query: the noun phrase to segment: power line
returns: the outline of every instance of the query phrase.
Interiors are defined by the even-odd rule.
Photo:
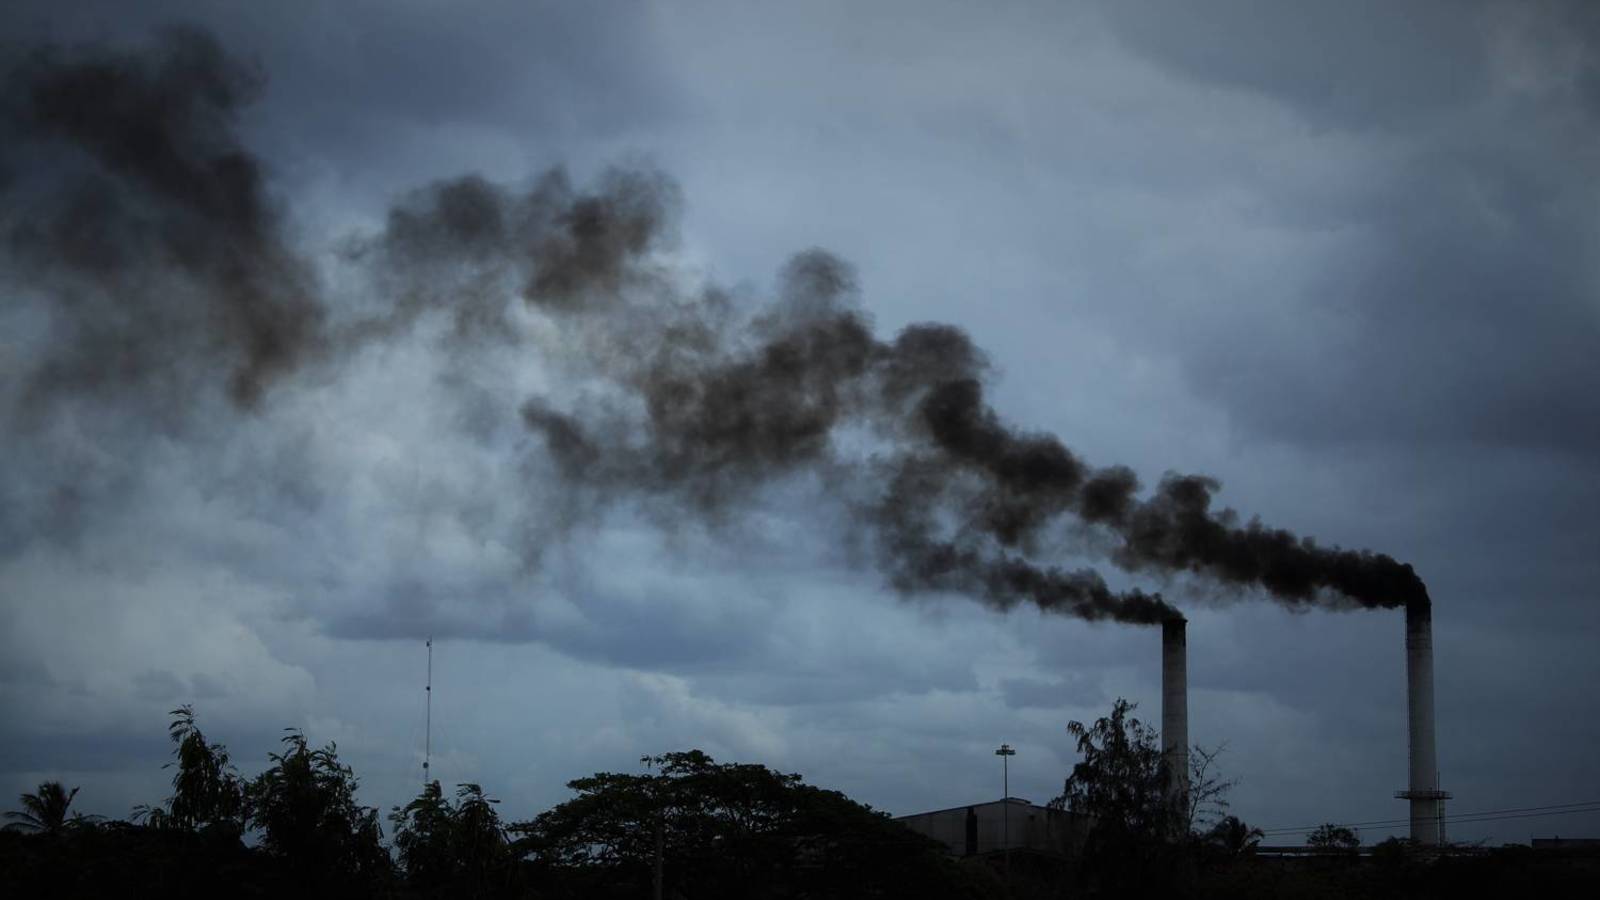
[[[1546,812],[1487,817],[1467,820],[1468,824],[1475,822],[1502,821],[1502,820],[1543,817],[1577,813],[1589,813],[1600,812],[1600,806],[1586,809],[1559,810]]]
[[[1493,821],[1505,818],[1522,818],[1573,813],[1600,812],[1600,800],[1571,803],[1480,811],[1445,815],[1446,821],[1468,823],[1480,821]],[[1357,822],[1331,823],[1342,827],[1377,827],[1409,824],[1409,818]],[[1303,827],[1282,827],[1262,830],[1267,835],[1312,832],[1324,826],[1320,825]]]
[[[1600,813],[1600,805],[1590,807],[1500,815],[1444,816],[1445,821],[1456,824],[1469,824],[1523,818],[1531,818],[1579,813]],[[1409,818],[1359,823],[1330,823],[1338,826],[1342,824],[1346,827],[1398,827],[1409,824]],[[1274,829],[1270,831],[1264,831],[1264,835],[1287,835],[1313,832],[1324,826],[1311,827]]]
[[[1479,817],[1496,817],[1503,814],[1536,813],[1540,811],[1568,811],[1581,812],[1586,810],[1577,807],[1595,807],[1600,806],[1600,800],[1584,802],[1520,808],[1512,808],[1469,813],[1462,813],[1450,818],[1472,819]]]
[[[1449,818],[1461,818],[1475,816],[1529,812],[1541,810],[1564,809],[1581,806],[1585,807],[1600,804],[1600,800],[1591,800],[1549,805],[1499,809],[1455,814]],[[1361,822],[1335,823],[1349,825],[1378,825],[1409,822],[1409,818],[1399,818]],[[1267,829],[1268,832],[1278,831],[1314,830],[1322,825],[1305,828],[1295,827],[1283,827]]]
[[[1600,806],[1585,808],[1560,810],[1460,819],[1453,817],[1446,817],[1446,821],[1451,824],[1460,825],[1530,818],[1552,817],[1569,814],[1600,813]],[[1318,829],[1291,829],[1263,833],[1269,837],[1290,837],[1297,834],[1306,834]],[[1408,824],[1409,820],[1396,820],[1386,823],[1375,823],[1373,827],[1398,827]]]

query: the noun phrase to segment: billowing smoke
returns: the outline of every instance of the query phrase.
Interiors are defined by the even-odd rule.
[[[262,167],[243,147],[233,126],[260,80],[203,34],[180,29],[143,54],[45,50],[24,57],[8,78],[5,113],[19,139],[7,155],[2,214],[9,275],[50,300],[52,347],[29,375],[31,404],[108,391],[161,397],[218,384],[243,414],[269,400],[272,383],[368,344],[413,334],[422,321],[444,321],[446,350],[503,344],[586,388],[525,398],[519,415],[572,500],[566,524],[619,505],[654,505],[715,520],[737,515],[774,486],[808,479],[849,514],[870,558],[899,592],[961,592],[1002,610],[1024,603],[1084,619],[1156,624],[1179,614],[1157,594],[1113,589],[1094,569],[1051,566],[1063,530],[1075,527],[1101,536],[1086,543],[1126,572],[1190,576],[1265,594],[1285,604],[1384,607],[1427,603],[1426,589],[1410,567],[1381,554],[1325,547],[1212,506],[1218,483],[1206,477],[1169,475],[1146,495],[1131,469],[1089,466],[1054,436],[1006,424],[984,397],[988,361],[960,329],[919,323],[888,339],[876,336],[848,266],[821,250],[804,251],[787,264],[771,302],[752,305],[717,287],[698,287],[670,262],[678,189],[659,173],[617,168],[582,190],[558,170],[515,189],[473,175],[434,183],[401,199],[380,232],[345,244],[343,258],[366,275],[367,302],[348,310],[321,298],[311,265],[291,250],[280,215],[264,192]]]
[[[1177,614],[1156,595],[1114,591],[1092,570],[1065,571],[1032,561],[1043,534],[1067,519],[1114,535],[1113,563],[1131,572],[1188,573],[1230,585],[1260,589],[1287,604],[1345,603],[1378,608],[1426,601],[1425,588],[1409,567],[1381,554],[1332,549],[1211,507],[1217,481],[1199,476],[1168,476],[1144,499],[1137,479],[1127,467],[1092,468],[1050,434],[1022,432],[1006,425],[984,399],[984,357],[959,330],[946,325],[914,324],[886,343],[873,337],[868,320],[848,303],[853,283],[846,266],[824,253],[809,250],[789,263],[778,300],[741,334],[725,335],[707,324],[696,342],[664,341],[654,355],[616,362],[611,375],[635,393],[643,412],[633,430],[595,421],[608,439],[591,439],[583,411],[564,416],[537,400],[524,407],[525,423],[543,436],[568,478],[593,480],[592,488],[621,496],[676,494],[698,505],[737,502],[764,483],[813,467],[834,484],[854,484],[839,472],[852,464],[838,452],[840,436],[857,427],[869,429],[883,441],[869,467],[877,493],[854,507],[871,536],[881,567],[893,585],[905,591],[954,591],[978,597],[1001,609],[1023,602],[1085,618],[1154,623]]]
[[[6,127],[3,236],[8,266],[55,302],[48,359],[32,373],[29,389],[37,402],[54,393],[152,391],[181,404],[198,380],[221,376],[232,399],[245,407],[256,405],[271,382],[292,370],[314,350],[323,316],[309,267],[289,249],[277,211],[264,192],[262,167],[234,132],[238,113],[262,86],[260,75],[226,54],[210,36],[192,29],[172,29],[145,53],[124,53],[101,48],[39,48],[6,64],[3,115]]]

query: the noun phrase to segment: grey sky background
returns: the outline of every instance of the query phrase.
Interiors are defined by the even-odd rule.
[[[1218,476],[1227,506],[1334,545],[1377,549],[1414,564],[1434,596],[1440,776],[1460,812],[1600,799],[1597,628],[1600,624],[1600,11],[1589,3],[1262,3],[698,3],[13,3],[0,18],[10,53],[37,41],[143,44],[162,23],[199,23],[268,78],[239,125],[335,313],[377,301],[344,252],[383,230],[387,209],[424,184],[469,172],[517,186],[561,165],[581,187],[612,165],[652,165],[676,181],[683,200],[660,264],[679,282],[725,285],[738,304],[761,304],[790,256],[816,245],[850,262],[880,338],[919,320],[959,325],[994,361],[993,401],[1010,423],[1054,432],[1093,464],[1127,463],[1150,485],[1168,470]],[[804,482],[778,485],[735,522],[659,524],[649,511],[622,506],[566,534],[552,465],[516,417],[528,397],[577,398],[523,346],[452,350],[436,324],[277,383],[254,413],[231,410],[220,389],[145,404],[89,399],[44,431],[6,425],[0,454],[0,793],[10,797],[48,777],[79,785],[84,809],[114,815],[166,796],[165,711],[186,701],[247,772],[260,767],[285,725],[337,743],[375,806],[402,802],[421,780],[423,637],[435,633],[434,773],[445,783],[480,781],[515,819],[562,800],[566,780],[678,748],[768,764],[898,814],[991,799],[1000,791],[994,746],[1013,744],[1012,792],[1040,803],[1055,795],[1075,756],[1063,726],[1127,697],[1158,718],[1158,631],[984,608],[955,596],[901,598],[852,556],[841,515]],[[1234,813],[1265,827],[1402,818],[1406,768],[1402,625],[1399,611],[1297,613],[1200,583],[1119,579],[1164,591],[1190,615],[1190,737],[1225,750]],[[55,301],[7,264],[0,322],[0,401],[20,409],[22,382],[48,351],[39,323]],[[1600,814],[1460,825],[1452,839],[1499,841],[1600,832]]]

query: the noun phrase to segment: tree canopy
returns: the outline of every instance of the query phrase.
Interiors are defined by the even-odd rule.
[[[69,818],[68,811],[79,789],[75,787],[68,791],[60,781],[47,781],[40,784],[36,793],[22,793],[18,799],[22,809],[9,811],[4,815],[11,822],[6,826],[7,830],[55,834],[75,824],[85,821],[83,817]]]
[[[193,707],[184,705],[168,713],[174,718],[169,727],[169,735],[174,744],[174,760],[164,767],[175,769],[172,781],[173,795],[158,807],[141,806],[135,809],[135,817],[144,819],[152,826],[185,829],[213,829],[236,836],[243,831],[248,812],[245,803],[245,784],[231,763],[228,752],[222,744],[209,742],[196,724]]]
[[[1132,715],[1137,705],[1118,697],[1109,714],[1088,725],[1074,720],[1066,726],[1081,757],[1065,780],[1061,794],[1049,803],[1093,819],[1083,850],[1079,874],[1087,887],[1111,894],[1137,895],[1170,891],[1193,880],[1193,865],[1205,858],[1236,858],[1247,854],[1261,834],[1234,817],[1222,818],[1228,806],[1225,796],[1235,783],[1218,776],[1214,764],[1221,749],[1191,748],[1187,802],[1177,810],[1167,798],[1166,764],[1155,729]]]
[[[328,877],[336,874],[364,878],[389,870],[391,858],[382,846],[377,809],[358,805],[354,797],[359,784],[351,769],[339,761],[335,743],[312,750],[302,732],[291,728],[283,740],[284,752],[268,754],[272,765],[248,785],[249,823],[260,830],[262,846],[270,853],[287,858],[309,877]]]
[[[381,843],[376,810],[357,804],[358,781],[333,744],[314,749],[303,733],[291,729],[261,775],[246,782],[234,771],[225,748],[202,735],[188,706],[173,711],[173,793],[140,824],[74,814],[75,789],[50,780],[23,796],[0,835],[0,867],[11,895],[71,898],[118,896],[207,897],[328,896],[412,898],[635,898],[652,896],[658,871],[663,898],[973,898],[1072,896],[1457,896],[1495,891],[1506,895],[1589,896],[1593,872],[1582,859],[1533,854],[1525,846],[1456,858],[1412,855],[1402,840],[1378,845],[1368,866],[1350,855],[1360,841],[1353,829],[1329,824],[1308,839],[1353,864],[1293,867],[1261,864],[1250,852],[1261,833],[1232,816],[1185,842],[1144,827],[1160,814],[1158,753],[1153,732],[1131,717],[1132,705],[1119,700],[1109,717],[1071,729],[1085,754],[1054,803],[1104,818],[1112,827],[1093,830],[1081,855],[1052,866],[1024,858],[1004,884],[982,857],[961,861],[872,808],[761,765],[719,763],[698,750],[647,757],[640,773],[601,772],[569,783],[576,795],[530,821],[504,826],[495,801],[478,784],[458,784],[451,799],[436,781],[389,816],[395,830],[390,848]],[[1126,774],[1134,789],[1103,782]]]
[[[569,783],[578,796],[513,829],[545,884],[564,884],[578,896],[646,896],[659,868],[661,881],[675,894],[695,897],[876,896],[966,896],[971,883],[936,843],[838,792],[805,785],[799,775],[780,773],[758,764],[720,764],[699,750],[643,758],[646,773],[601,773]]]
[[[1333,823],[1326,823],[1309,834],[1305,842],[1308,847],[1330,852],[1353,852],[1360,847],[1361,841],[1358,831],[1354,828]]]
[[[1238,858],[1252,854],[1264,836],[1261,829],[1250,826],[1235,816],[1229,815],[1216,823],[1204,834],[1207,847],[1227,858]]]
[[[1097,833],[1121,835],[1154,835],[1162,832],[1167,814],[1163,798],[1164,784],[1161,753],[1155,730],[1131,715],[1137,705],[1118,697],[1109,715],[1088,726],[1074,720],[1066,726],[1081,756],[1064,783],[1063,792],[1049,804],[1093,817]]]
[[[394,828],[393,842],[401,871],[412,886],[425,892],[489,897],[510,887],[516,880],[516,858],[494,805],[500,802],[485,795],[479,784],[459,784],[454,803],[445,798],[439,781],[432,781],[405,807],[396,807],[389,816]]]

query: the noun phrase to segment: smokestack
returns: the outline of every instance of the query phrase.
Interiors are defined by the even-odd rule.
[[[1174,616],[1162,622],[1162,749],[1167,778],[1166,797],[1172,817],[1172,826],[1174,834],[1184,829],[1188,802],[1189,780],[1189,757],[1187,727],[1186,619]]]
[[[1425,601],[1408,603],[1406,610],[1406,630],[1409,742],[1409,790],[1396,792],[1396,797],[1410,801],[1410,835],[1412,840],[1422,845],[1438,845],[1441,834],[1441,801],[1449,798],[1449,794],[1439,790],[1436,761],[1431,623],[1431,605]]]

